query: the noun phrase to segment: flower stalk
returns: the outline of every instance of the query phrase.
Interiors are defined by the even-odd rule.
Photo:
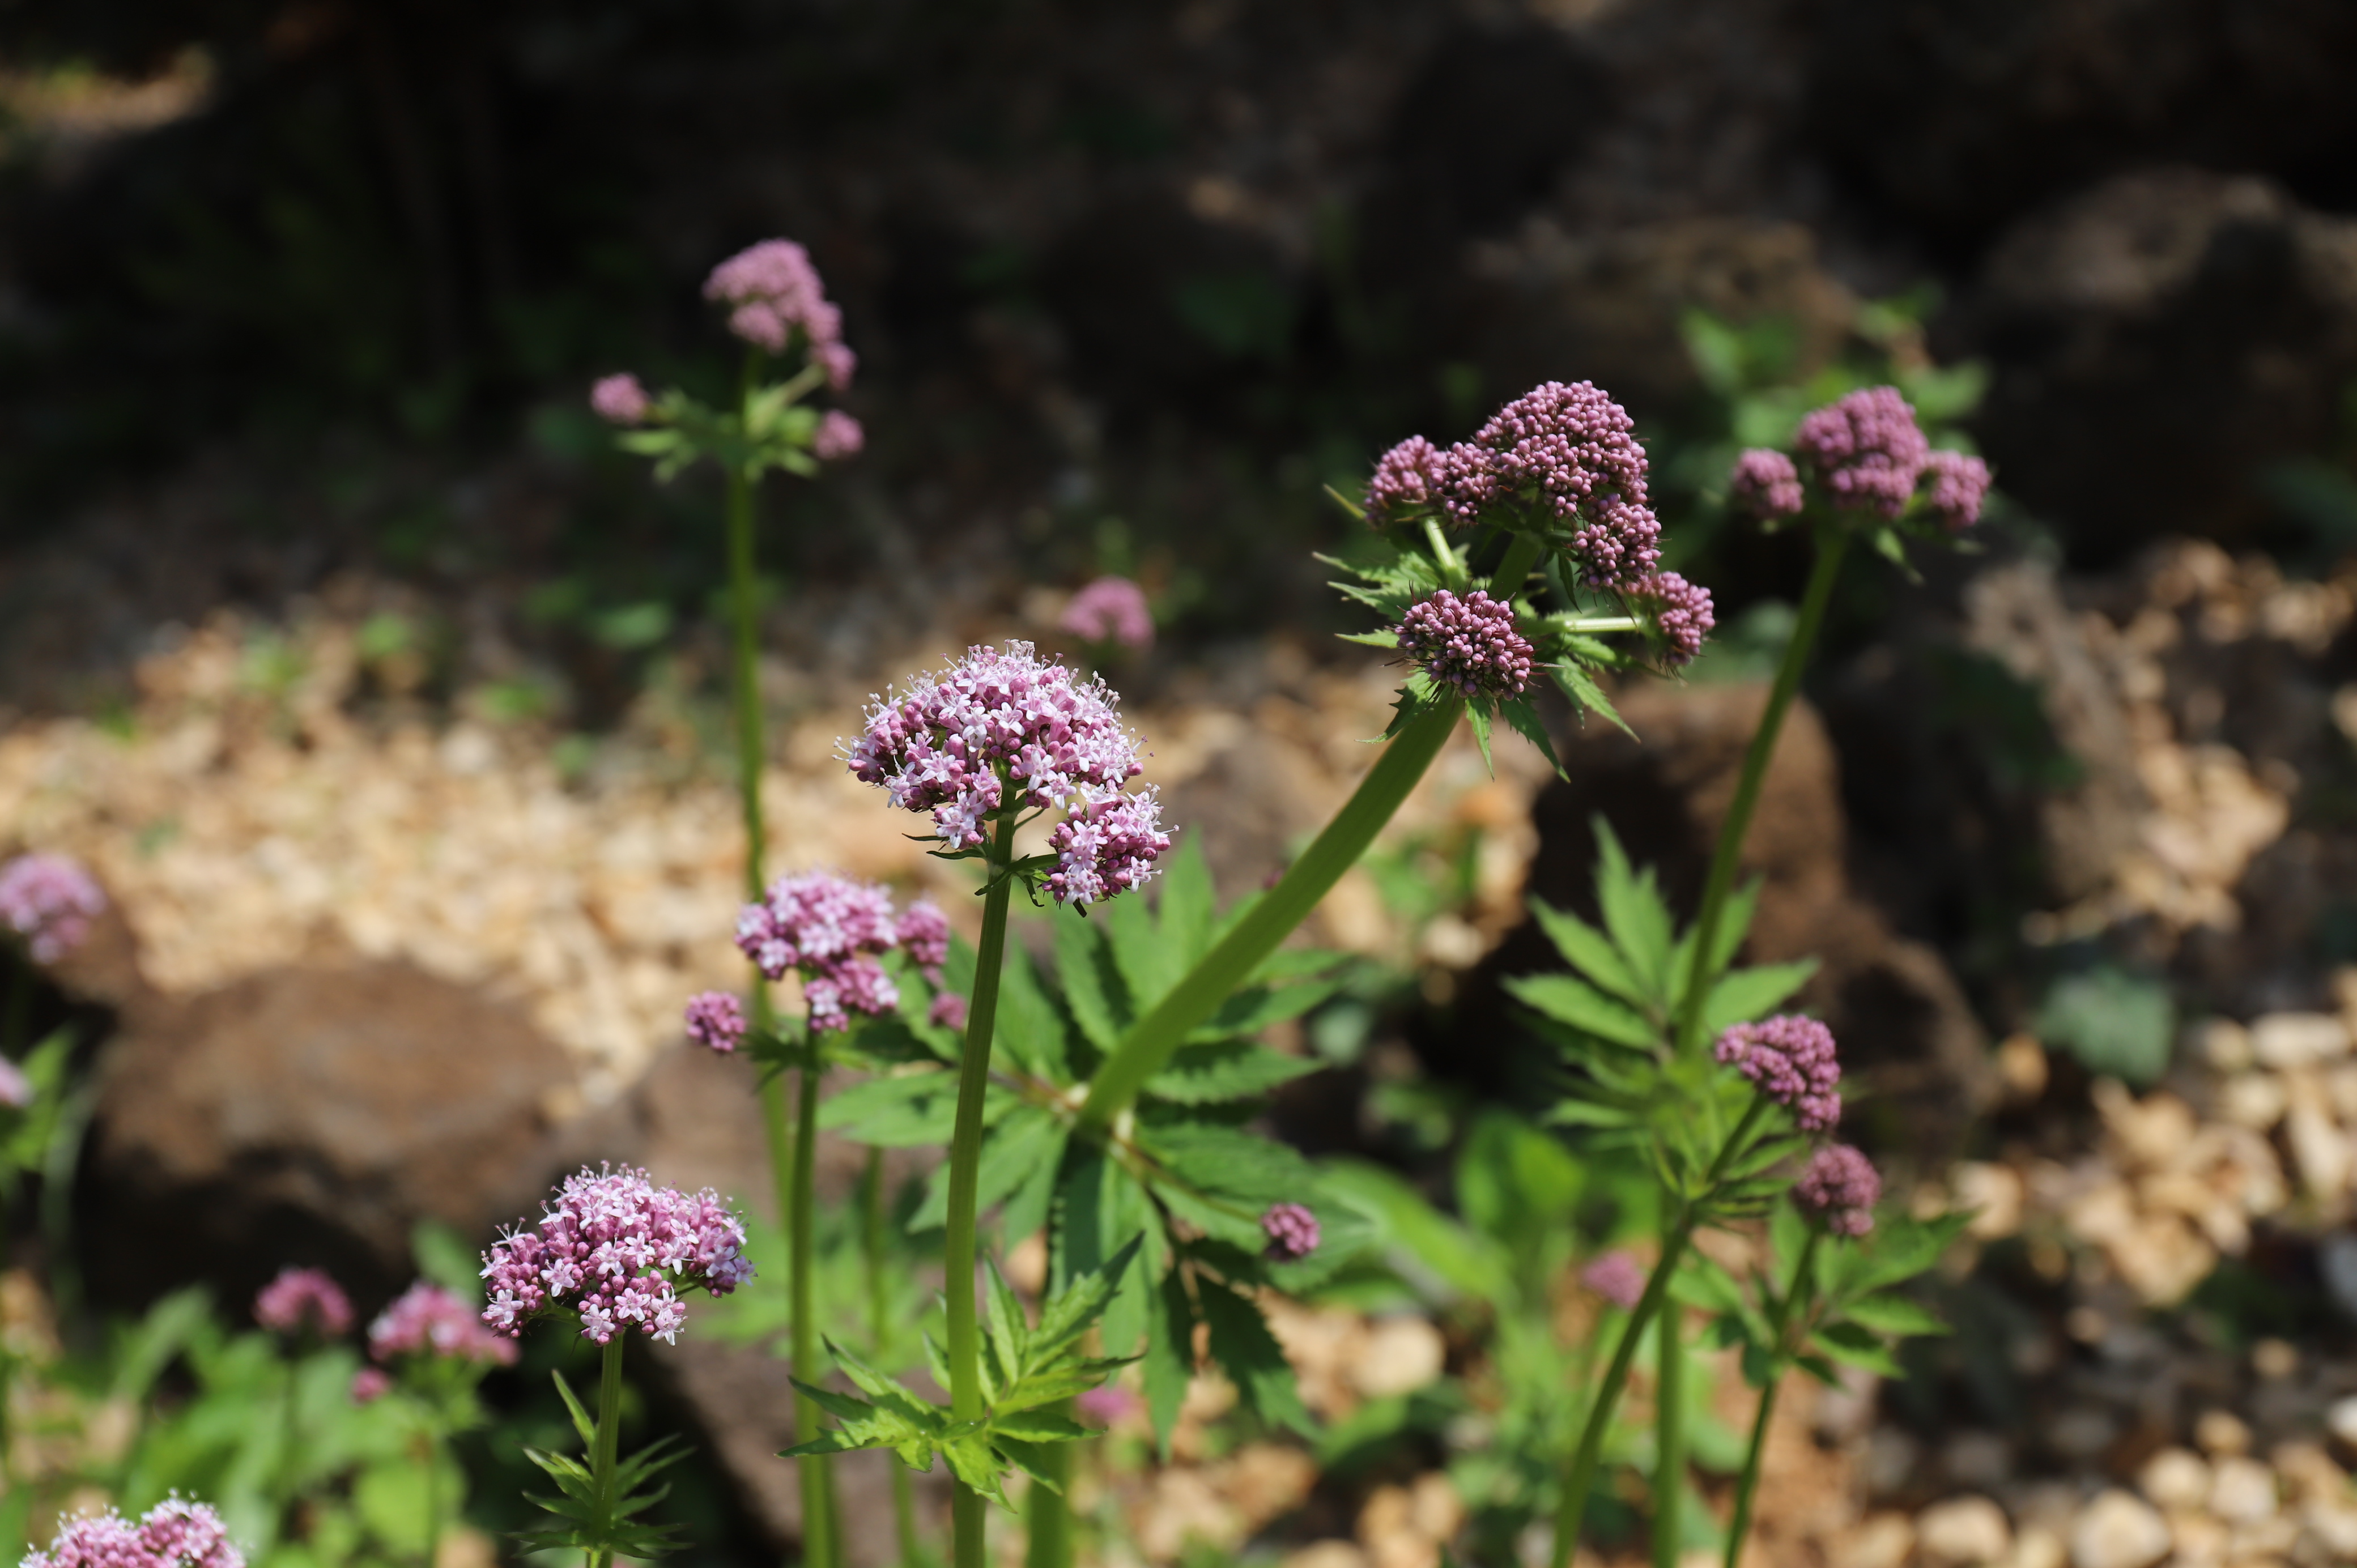
[[[1770,1362],[1747,1449],[1746,1459],[1737,1485],[1726,1546],[1725,1568],[1737,1568],[1749,1530],[1764,1454],[1764,1447],[1782,1377],[1790,1359],[1787,1330],[1796,1305],[1802,1305],[1801,1319],[1805,1322],[1808,1309],[1802,1300],[1813,1280],[1814,1257],[1824,1232],[1813,1225],[1803,1245],[1789,1288],[1771,1308],[1769,1318],[1772,1339]]]
[[[1683,1504],[1685,1491],[1684,1360],[1682,1315],[1674,1302],[1661,1311],[1656,1327],[1656,1451],[1653,1488],[1652,1552],[1655,1568],[1677,1568],[1681,1545]]]
[[[1147,1080],[1163,1069],[1187,1033],[1207,1017],[1271,955],[1362,855],[1443,749],[1466,705],[1454,697],[1436,701],[1395,735],[1350,800],[1286,874],[1122,1040],[1093,1076],[1078,1120],[1082,1127],[1102,1132],[1133,1103]],[[1515,534],[1490,586],[1493,598],[1510,598],[1539,559],[1542,544],[1526,534]]]
[[[946,1222],[944,1282],[952,1415],[962,1423],[984,1418],[975,1273],[978,1176],[990,1056],[1004,961],[1008,908],[1014,884],[1016,815],[1010,811],[996,822],[986,863],[988,875],[974,985],[963,1047],[950,1164]],[[962,1482],[953,1485],[952,1511],[954,1568],[985,1568],[985,1501]]]
[[[616,1475],[618,1466],[624,1337],[617,1333],[603,1348],[595,1445],[592,1463],[597,1509],[594,1527],[600,1535],[609,1537],[615,1520],[614,1510],[619,1500]],[[611,1568],[614,1554],[609,1545],[588,1552],[588,1568]]]

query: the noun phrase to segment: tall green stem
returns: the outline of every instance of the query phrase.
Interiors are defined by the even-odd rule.
[[[791,1186],[791,1249],[793,1361],[795,1374],[805,1382],[817,1383],[821,1376],[818,1326],[814,1304],[814,1175],[817,1105],[823,1069],[813,1061],[799,1069],[798,1122]],[[818,1568],[835,1563],[837,1547],[831,1474],[823,1455],[806,1455],[799,1460],[805,1562]],[[819,1412],[816,1402],[796,1392],[792,1428],[796,1445],[817,1436]],[[807,1031],[812,1050],[817,1049],[817,1033]]]
[[[1015,820],[1010,812],[997,823],[987,864],[989,879],[962,1058],[952,1147],[947,1200],[944,1282],[952,1414],[961,1422],[984,1417],[975,1276],[978,1173],[989,1065],[1004,960],[1008,906],[1013,887]],[[961,1483],[952,1484],[953,1549],[955,1568],[985,1568],[985,1498]]]
[[[1786,1334],[1794,1305],[1803,1304],[1804,1294],[1812,1291],[1813,1261],[1822,1233],[1812,1226],[1798,1260],[1791,1284],[1770,1312],[1771,1348],[1770,1360],[1749,1438],[1745,1463],[1738,1483],[1726,1543],[1725,1568],[1737,1568],[1750,1523],[1755,1493],[1761,1468],[1766,1440],[1782,1377],[1788,1363]]]
[[[1634,1359],[1644,1329],[1662,1307],[1672,1278],[1701,1216],[1701,1209],[1731,1160],[1746,1144],[1770,1102],[1756,1094],[1719,1150],[1695,1196],[1678,1195],[1665,1230],[1662,1253],[1636,1305],[1631,1310],[1620,1338],[1587,1415],[1558,1500],[1553,1568],[1568,1568],[1583,1520],[1587,1500],[1600,1462],[1602,1443]]]
[[[1069,1568],[1074,1561],[1075,1544],[1072,1516],[1069,1498],[1073,1468],[1073,1443],[1058,1443],[1042,1449],[1042,1468],[1055,1480],[1060,1491],[1035,1482],[1027,1500],[1027,1539],[1026,1568]],[[1072,1408],[1067,1400],[1054,1406],[1059,1412],[1070,1416]]]
[[[441,1534],[440,1471],[441,1444],[433,1422],[421,1423],[425,1469],[424,1495],[425,1547],[423,1560],[425,1568],[436,1568]]]
[[[1147,1080],[1162,1069],[1187,1033],[1212,1013],[1293,931],[1365,851],[1424,775],[1449,737],[1464,707],[1460,700],[1437,701],[1392,739],[1352,796],[1291,867],[1123,1038],[1094,1075],[1079,1118],[1082,1125],[1102,1130],[1132,1103]],[[1538,542],[1519,534],[1510,539],[1505,557],[1489,586],[1492,596],[1504,598],[1519,589],[1544,548]]]
[[[893,1334],[887,1261],[888,1253],[888,1198],[881,1146],[869,1146],[863,1185],[863,1251],[866,1274],[871,1339],[879,1355]],[[907,1466],[897,1463],[889,1466],[899,1562],[902,1568],[914,1568],[919,1559],[912,1482]]]
[[[595,1445],[592,1460],[592,1473],[597,1502],[596,1527],[600,1539],[610,1539],[618,1502],[617,1481],[624,1336],[618,1332],[603,1348]],[[588,1553],[589,1568],[611,1568],[613,1554],[609,1548]]]
[[[1685,1452],[1683,1325],[1679,1309],[1674,1302],[1661,1310],[1655,1326],[1657,1358],[1655,1401],[1656,1447],[1653,1491],[1652,1548],[1655,1568],[1676,1568],[1679,1555],[1685,1475]]]
[[[1720,826],[1696,923],[1695,938],[1676,1041],[1681,1052],[1690,1052],[1699,1045],[1718,932],[1740,861],[1741,852],[1780,732],[1818,635],[1850,537],[1850,530],[1836,521],[1821,522],[1814,532],[1815,559],[1796,620],[1761,715],[1747,750],[1734,796]]]

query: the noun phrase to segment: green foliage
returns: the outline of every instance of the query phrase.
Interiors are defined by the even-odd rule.
[[[2110,966],[2101,966],[2058,980],[2049,991],[2035,1022],[2040,1036],[2071,1051],[2092,1072],[2117,1077],[2138,1087],[2156,1081],[2167,1069],[2174,1030],[2174,1006],[2164,985]]]
[[[708,458],[752,481],[772,468],[807,478],[815,476],[820,467],[811,449],[821,418],[820,411],[800,401],[821,383],[822,376],[813,366],[785,381],[749,389],[737,409],[715,410],[675,387],[655,396],[646,426],[623,432],[616,437],[621,449],[653,459],[657,478],[665,481],[700,459]]]
[[[599,1477],[593,1464],[536,1448],[526,1448],[525,1455],[557,1485],[559,1496],[528,1495],[530,1500],[558,1520],[555,1524],[520,1533],[517,1541],[528,1551],[582,1551],[596,1563],[618,1555],[642,1561],[667,1554],[683,1545],[683,1527],[646,1522],[638,1518],[669,1495],[669,1485],[649,1487],[651,1478],[686,1455],[686,1448],[668,1435],[629,1457],[617,1457],[610,1477]],[[586,1450],[597,1453],[599,1431],[559,1373],[554,1382]],[[608,1419],[619,1419],[619,1412],[606,1412]]]
[[[830,1341],[828,1348],[865,1400],[795,1380],[797,1387],[835,1418],[839,1424],[781,1455],[787,1457],[887,1447],[913,1470],[930,1471],[937,1455],[968,1487],[1006,1506],[1005,1476],[1012,1468],[1059,1492],[1061,1485],[1043,1449],[1091,1434],[1057,1406],[1103,1381],[1129,1359],[1088,1357],[1083,1348],[1086,1332],[1101,1319],[1143,1242],[1136,1237],[1100,1267],[1078,1275],[1043,1305],[1038,1324],[1028,1323],[1017,1296],[992,1267],[980,1369],[985,1415],[980,1420],[962,1421],[870,1365],[845,1347]],[[950,1369],[929,1337],[935,1380],[945,1386],[951,1381]]]

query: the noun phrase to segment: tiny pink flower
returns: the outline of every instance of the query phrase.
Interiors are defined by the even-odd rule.
[[[1836,1144],[1818,1150],[1791,1191],[1794,1202],[1803,1214],[1822,1224],[1833,1234],[1851,1238],[1863,1237],[1874,1228],[1873,1208],[1879,1201],[1881,1187],[1879,1176],[1868,1157],[1853,1146]]]
[[[834,461],[856,455],[864,449],[865,438],[864,428],[856,418],[839,410],[829,410],[821,417],[813,434],[812,450],[822,461]]]
[[[1321,1239],[1321,1229],[1316,1215],[1305,1206],[1283,1201],[1269,1208],[1262,1217],[1261,1226],[1268,1240],[1265,1255],[1275,1261],[1293,1261],[1305,1258],[1317,1250]]]
[[[1656,569],[1661,529],[1648,499],[1649,461],[1628,413],[1595,384],[1549,381],[1501,406],[1470,440],[1450,448],[1442,459],[1438,489],[1443,509],[1457,525],[1470,526],[1504,506],[1544,510],[1555,527],[1570,531],[1566,546],[1590,585],[1621,585]]]
[[[1647,1283],[1644,1271],[1631,1252],[1617,1249],[1598,1255],[1583,1269],[1580,1279],[1587,1287],[1623,1309],[1633,1308],[1641,1298]]]
[[[1435,683],[1456,690],[1468,698],[1519,696],[1530,685],[1534,650],[1516,628],[1512,608],[1477,588],[1461,598],[1445,587],[1409,607],[1396,629],[1399,649],[1417,663]]]
[[[722,1054],[732,1053],[743,1040],[748,1026],[739,998],[729,993],[707,991],[692,997],[684,1009],[684,1029],[690,1040]]]
[[[651,409],[651,400],[635,376],[628,373],[619,373],[600,378],[593,386],[590,397],[591,408],[600,417],[618,425],[636,425],[644,422]]]
[[[948,953],[951,930],[946,915],[930,899],[919,899],[901,915],[896,928],[897,941],[912,962],[938,985]]]
[[[479,1319],[498,1334],[514,1338],[532,1319],[549,1313],[568,1313],[579,1320],[582,1336],[602,1345],[631,1321],[649,1336],[671,1342],[686,1319],[678,1294],[697,1288],[725,1295],[753,1276],[741,1220],[709,1189],[693,1195],[653,1185],[643,1171],[627,1167],[587,1170],[565,1179],[536,1225],[512,1230],[483,1255],[489,1301]]]
[[[374,1359],[388,1363],[399,1356],[435,1356],[497,1365],[511,1365],[517,1357],[513,1341],[487,1330],[476,1309],[443,1287],[420,1280],[383,1310],[369,1328],[368,1350]]]
[[[27,853],[0,866],[0,924],[22,938],[34,962],[46,965],[59,961],[86,939],[91,921],[103,913],[108,903],[101,887],[81,864],[64,855]]]
[[[1389,450],[1379,459],[1364,496],[1364,510],[1370,524],[1382,527],[1431,514],[1439,505],[1446,469],[1446,456],[1421,435],[1411,436]]]
[[[332,1278],[322,1270],[288,1267],[260,1291],[253,1307],[257,1323],[273,1332],[292,1336],[309,1331],[325,1340],[339,1337],[350,1328],[354,1316],[348,1297]]]
[[[1709,590],[1690,583],[1676,572],[1663,572],[1641,577],[1625,590],[1628,597],[1638,608],[1650,615],[1665,644],[1665,661],[1673,666],[1687,663],[1696,656],[1715,625],[1714,603]]]
[[[1096,578],[1073,596],[1058,620],[1060,628],[1090,643],[1116,645],[1139,653],[1149,649],[1154,641],[1154,621],[1144,592],[1136,583],[1122,576],[1107,575]]]
[[[879,1016],[897,1008],[899,993],[876,960],[899,941],[888,891],[879,885],[857,882],[820,870],[781,878],[772,884],[761,903],[747,906],[739,915],[737,945],[770,981],[799,970],[812,1027],[820,1030],[847,1029],[851,1011]]]
[[[1884,386],[1857,391],[1803,417],[1795,435],[1795,448],[1838,507],[1872,510],[1889,518],[1899,517],[1911,499],[1930,450],[1912,409],[1896,387]]]
[[[244,1558],[230,1540],[221,1519],[210,1506],[183,1500],[175,1495],[154,1507],[135,1524],[110,1509],[106,1514],[67,1519],[46,1551],[29,1552],[20,1568],[244,1568]]]
[[[769,240],[756,244],[717,265],[704,286],[706,298],[732,306],[728,325],[733,333],[772,354],[785,354],[799,336],[813,362],[822,367],[834,389],[840,392],[849,384],[856,359],[841,341],[841,311],[825,298],[823,285],[803,246],[785,240]]]
[[[1781,519],[1797,515],[1804,506],[1804,494],[1797,469],[1790,456],[1779,451],[1755,448],[1742,452],[1731,472],[1728,489],[1730,501],[1738,509],[1764,519]]]

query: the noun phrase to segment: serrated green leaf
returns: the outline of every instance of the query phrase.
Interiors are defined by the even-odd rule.
[[[1661,1030],[1631,1007],[1572,975],[1560,973],[1509,977],[1503,984],[1510,995],[1544,1015],[1615,1044],[1642,1049],[1659,1044]]]
[[[1575,915],[1558,909],[1534,895],[1527,901],[1531,911],[1560,954],[1589,981],[1631,1004],[1642,1007],[1650,998],[1610,940],[1600,931]]]
[[[1083,1036],[1102,1052],[1112,1052],[1132,1018],[1126,988],[1114,966],[1102,927],[1066,906],[1058,906],[1050,918],[1058,979],[1064,999]]]
[[[1285,1426],[1308,1436],[1315,1428],[1299,1397],[1295,1375],[1255,1304],[1220,1284],[1199,1278],[1198,1295],[1201,1315],[1208,1326],[1208,1351],[1237,1388],[1242,1402],[1271,1424]]]
[[[1255,1217],[1270,1204],[1297,1198],[1317,1185],[1317,1169],[1294,1149],[1239,1128],[1211,1122],[1183,1121],[1164,1124],[1140,1126],[1136,1141],[1168,1174],[1200,1192],[1230,1199]]]
[[[1162,1459],[1168,1462],[1171,1435],[1195,1369],[1194,1334],[1195,1316],[1180,1269],[1170,1268],[1149,1295],[1149,1320],[1142,1372],[1148,1417],[1154,1428]]]
[[[1064,1488],[1064,1478],[1058,1474],[1059,1467],[1047,1453],[1047,1445],[1004,1434],[993,1428],[989,1440],[994,1450],[1017,1469],[1021,1471],[1034,1482],[1060,1496]]]
[[[1814,958],[1793,961],[1739,969],[1726,973],[1713,985],[1704,1014],[1704,1031],[1712,1039],[1731,1025],[1753,1021],[1766,1015],[1801,989],[1820,966]]]
[[[986,1437],[977,1431],[934,1444],[947,1461],[953,1474],[971,1489],[1006,1507],[1010,1507],[1003,1489],[1002,1463]]]
[[[1046,1142],[1038,1151],[1031,1169],[1001,1202],[1000,1223],[1003,1235],[1010,1246],[1039,1231],[1047,1221],[1071,1134],[1070,1125],[1058,1117]]]
[[[1920,1304],[1905,1296],[1889,1294],[1879,1294],[1846,1301],[1838,1309],[1843,1318],[1875,1333],[1900,1337],[1943,1336],[1953,1332],[1945,1322]]]
[[[1608,821],[1598,812],[1592,820],[1598,854],[1596,887],[1606,929],[1620,952],[1631,973],[1657,1011],[1667,1002],[1673,981],[1669,970],[1673,943],[1673,923],[1650,867],[1641,875],[1633,870]]]
[[[1574,703],[1577,710],[1596,713],[1634,740],[1638,737],[1598,684],[1586,671],[1575,664],[1560,663],[1547,667],[1557,685]]]
[[[994,1052],[1031,1074],[1062,1085],[1071,1082],[1066,1016],[1051,999],[1027,950],[1018,946],[1006,956],[994,1040]]]
[[[1383,629],[1371,632],[1337,634],[1340,640],[1359,645],[1388,650],[1396,650],[1398,645],[1396,630]]]
[[[860,1142],[885,1147],[919,1147],[947,1144],[953,1128],[959,1075],[949,1070],[925,1070],[880,1078],[851,1087],[823,1101],[818,1109],[818,1123],[823,1129],[842,1130]]]
[[[1050,1112],[1039,1106],[1019,1105],[987,1132],[977,1165],[975,1202],[983,1209],[1008,1197],[1044,1164],[1052,1166],[1069,1133],[1069,1125]],[[941,1227],[946,1221],[948,1165],[945,1161],[928,1182],[925,1197],[907,1224],[912,1231]]]
[[[1163,939],[1159,922],[1142,898],[1112,899],[1101,906],[1103,913],[1092,918],[1103,920],[1117,968],[1128,991],[1133,1007],[1142,1015],[1152,1008],[1180,978],[1185,966],[1177,949]]]
[[[1569,777],[1552,743],[1552,738],[1528,696],[1517,696],[1500,703],[1500,714],[1512,729],[1534,746],[1546,760],[1557,777],[1568,781]]]
[[[1090,1325],[1096,1322],[1143,1249],[1143,1237],[1136,1235],[1095,1268],[1075,1275],[1066,1288],[1043,1305],[1040,1320],[1030,1339],[1039,1365],[1071,1349]]]
[[[1195,962],[1208,950],[1216,920],[1216,901],[1211,877],[1200,838],[1190,836],[1183,841],[1176,853],[1162,858],[1157,884],[1157,915],[1161,939],[1177,951],[1182,971]]]
[[[1465,716],[1477,741],[1486,770],[1493,777],[1495,772],[1491,738],[1492,722],[1489,705],[1486,702],[1477,701],[1467,703]]]
[[[1826,1358],[1873,1372],[1880,1376],[1896,1379],[1904,1373],[1883,1342],[1869,1331],[1852,1324],[1835,1323],[1820,1326],[1811,1337],[1811,1344]]]
[[[1146,1081],[1144,1095],[1181,1105],[1206,1105],[1258,1096],[1294,1079],[1323,1069],[1327,1063],[1314,1058],[1288,1056],[1246,1040],[1229,1039],[1218,1043],[1185,1046],[1174,1053],[1168,1067]]]
[[[597,1440],[596,1425],[560,1372],[552,1370],[552,1377],[561,1399],[567,1411],[575,1429],[586,1446],[594,1449]]]

